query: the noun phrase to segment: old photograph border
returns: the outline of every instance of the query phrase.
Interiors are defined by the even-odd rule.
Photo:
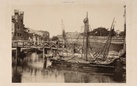
[[[3,65],[1,67],[7,72],[2,72],[1,76],[3,77],[2,84],[5,85],[9,86],[12,85],[16,85],[14,84],[9,83],[11,82],[11,78],[9,77],[12,77],[11,72],[11,67],[10,69],[11,61],[13,59],[9,58],[12,56],[7,54],[8,53],[12,54],[11,53],[11,38],[10,40],[11,36],[11,25],[9,21],[11,21],[11,14],[12,16],[11,8],[13,4],[16,5],[14,4],[19,4],[20,2],[20,6],[22,4],[32,4],[32,1],[31,0],[29,1],[24,2],[20,1],[12,1],[14,2],[7,1],[6,4],[2,4],[1,7],[4,8],[5,11],[3,11],[4,13],[2,14],[7,16],[2,18],[3,19],[5,23],[2,27],[3,28],[7,28],[0,31],[5,32],[0,35],[4,36],[2,37],[1,36],[2,41],[2,45],[4,46],[0,47],[4,50],[2,51],[3,53],[1,57],[5,57],[6,58],[1,58],[1,62],[0,64],[4,64],[7,62],[8,65],[5,65],[3,68]],[[134,32],[133,29],[131,29],[129,30],[128,28],[132,28],[131,25],[132,27],[132,22],[131,17],[131,15],[133,19],[131,8],[132,10],[131,6],[132,7],[131,1],[126,0],[128,1],[126,1],[127,5],[126,3],[127,7],[127,32],[126,31],[127,35],[127,39],[126,37],[127,43],[127,57],[131,57],[132,58],[132,60],[128,58],[127,59],[127,64],[131,64],[132,65],[127,65],[127,69],[130,69],[128,70],[127,71],[127,80],[126,84],[121,84],[123,85],[127,85],[130,81],[130,83],[133,82],[134,82],[134,81],[133,77],[128,73],[133,73],[133,69],[132,71],[133,64],[136,65],[133,63],[131,63],[135,61],[133,60],[132,56],[133,57],[135,53],[133,49],[134,47],[130,45],[133,44],[135,42],[133,38],[132,40],[133,34],[130,34]],[[107,83],[105,84],[108,85],[116,85],[116,84],[112,83],[113,84]],[[3,37],[6,37],[8,40],[4,40],[3,41]],[[42,85],[47,83],[41,83],[38,85]],[[36,5],[37,3],[37,1],[33,1],[35,2]],[[94,82],[94,85],[98,85],[97,83],[95,84]],[[6,84],[5,84],[6,82],[10,82]],[[91,83],[87,85],[93,84]],[[27,85],[29,84],[25,84],[23,85]],[[37,84],[33,84],[31,85],[35,85]],[[86,84],[82,84],[80,85],[84,85]],[[69,84],[64,84],[67,85]],[[50,85],[49,83],[48,85]],[[74,83],[73,85],[75,85]],[[118,85],[119,85],[118,83],[117,86]],[[8,33],[5,33],[6,32]],[[130,40],[132,41],[129,41]],[[8,73],[10,74],[7,74]],[[4,75],[6,76],[3,76]]]

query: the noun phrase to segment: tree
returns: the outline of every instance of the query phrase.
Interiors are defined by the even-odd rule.
[[[54,36],[50,39],[53,41],[58,41],[60,39],[56,36]]]
[[[99,27],[95,29],[89,33],[90,35],[95,36],[108,36],[109,32],[106,28],[102,27]]]

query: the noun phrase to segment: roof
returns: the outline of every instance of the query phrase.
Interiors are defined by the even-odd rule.
[[[43,36],[43,33],[33,29],[27,28],[25,28],[25,30],[26,32],[38,35]]]

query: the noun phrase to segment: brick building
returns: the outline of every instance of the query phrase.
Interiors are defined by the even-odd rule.
[[[28,38],[28,33],[24,31],[25,27],[24,26],[23,18],[24,16],[24,12],[16,10],[14,10],[14,15],[12,17],[12,40],[27,40]]]
[[[28,28],[25,27],[23,20],[24,16],[24,12],[16,10],[14,10],[14,15],[12,17],[12,40],[27,40],[33,42],[34,44],[38,44],[39,46],[40,42],[49,40],[49,32],[47,31],[39,31]]]

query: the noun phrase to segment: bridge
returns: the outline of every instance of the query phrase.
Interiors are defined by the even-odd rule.
[[[12,40],[12,54],[14,50],[15,51],[16,51],[15,55],[16,53],[16,58],[20,58],[18,57],[20,53],[24,50],[29,50],[33,48],[34,48],[43,52],[43,57],[44,59],[45,55],[46,50],[51,49],[49,50],[54,50],[56,52],[58,50],[62,50],[64,46],[63,42],[59,41],[46,41],[40,42],[36,43],[38,42],[34,42],[27,40]]]
[[[21,51],[22,53],[22,50],[28,50],[34,48],[43,52],[43,59],[45,55],[45,52],[48,50],[54,50],[51,52],[56,52],[58,50],[63,50],[64,49],[64,45],[63,41],[49,41],[37,42],[39,43],[27,40],[12,40],[12,50],[15,50],[16,52],[16,58]],[[78,44],[70,43],[67,45],[68,49],[74,48],[74,44],[75,46],[75,48],[79,48],[79,45]]]
[[[34,42],[26,40],[13,40],[12,43],[12,48],[18,48],[16,47],[25,48],[50,48],[54,49],[63,48],[63,44],[64,46],[63,42],[59,41],[45,41],[37,43],[36,41],[34,44]]]

